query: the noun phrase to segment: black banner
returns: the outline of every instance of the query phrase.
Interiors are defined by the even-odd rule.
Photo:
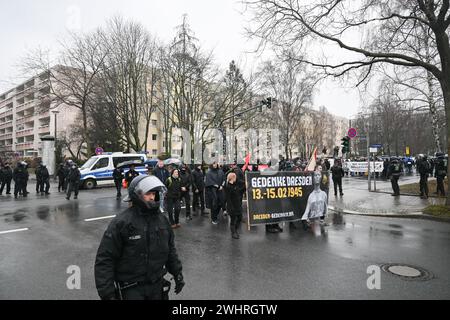
[[[327,211],[328,202],[329,176],[328,172],[296,172],[292,171],[272,172],[266,172],[246,172],[248,225],[253,225],[275,223],[286,221],[293,221],[300,220],[304,216],[310,219],[325,215]]]

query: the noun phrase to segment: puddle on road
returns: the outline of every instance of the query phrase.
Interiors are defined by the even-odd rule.
[[[61,218],[65,218],[70,222],[76,221],[80,214],[79,206],[78,203],[73,202],[57,206],[41,206],[37,207],[35,212],[36,216],[39,220],[48,221],[51,216],[56,220],[60,220]],[[29,208],[23,208],[17,210],[13,212],[8,212],[0,215],[4,217],[4,222],[19,222],[25,219],[30,218],[31,213]]]
[[[24,209],[20,209],[14,212],[11,212],[7,213],[1,215],[7,217],[3,220],[6,222],[19,222],[27,218],[29,218],[28,215],[28,208],[22,208]]]

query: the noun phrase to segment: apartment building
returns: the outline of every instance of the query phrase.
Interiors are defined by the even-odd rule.
[[[8,157],[38,157],[42,156],[42,142],[40,138],[46,135],[55,135],[55,126],[59,134],[69,131],[69,126],[74,123],[78,111],[65,105],[56,105],[50,98],[50,92],[49,77],[47,73],[38,76],[34,77],[6,92],[0,94],[0,152]]]

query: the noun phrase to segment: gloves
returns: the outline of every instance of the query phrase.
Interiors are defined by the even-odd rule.
[[[185,282],[183,280],[183,275],[181,273],[174,277],[175,283],[175,293],[178,294],[180,293],[185,284]]]

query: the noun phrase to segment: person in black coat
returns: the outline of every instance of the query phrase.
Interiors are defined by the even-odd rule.
[[[124,178],[123,169],[116,166],[113,172],[113,178],[117,192],[116,197],[117,200],[121,198],[121,196],[122,182]]]
[[[174,169],[170,177],[166,180],[165,185],[167,187],[166,200],[166,209],[168,213],[170,223],[172,228],[178,228],[181,226],[179,222],[179,216],[181,209],[181,204],[180,204],[182,193],[181,184],[181,180],[179,176],[179,169]]]
[[[220,210],[223,188],[225,181],[224,172],[221,170],[216,162],[214,162],[206,174],[205,180],[206,200],[207,207],[211,209],[211,219],[213,224],[218,225],[218,218]]]
[[[17,198],[19,193],[20,193],[24,196],[22,197],[27,197],[28,192],[27,191],[27,184],[29,176],[27,169],[27,164],[24,162],[19,162],[14,170],[13,175],[13,179],[15,183],[14,193],[14,197]]]
[[[1,180],[0,195],[2,195],[5,185],[6,187],[6,193],[7,195],[11,194],[11,182],[13,175],[12,169],[10,167],[9,163],[5,163],[4,167],[0,170]]]
[[[128,189],[128,196],[125,200],[131,202],[131,206],[112,220],[104,234],[98,249],[95,261],[95,282],[98,293],[102,300],[168,300],[169,296],[170,282],[163,278],[168,271],[175,278],[175,294],[180,293],[185,284],[183,279],[181,262],[178,257],[175,246],[175,237],[165,216],[161,213],[159,200],[162,195],[163,184],[154,176],[141,175],[132,182]]]
[[[336,160],[331,169],[332,174],[332,178],[334,186],[334,195],[337,196],[337,190],[339,186],[339,192],[341,196],[343,195],[342,186],[342,178],[345,174],[343,169],[339,160]]]
[[[46,193],[44,194],[49,195],[50,183],[50,176],[47,167],[43,164],[42,163],[39,170],[40,178],[40,190],[41,194]]]
[[[66,170],[64,166],[65,165],[61,163],[57,171],[58,181],[58,192],[65,191],[65,186]]]
[[[201,165],[197,165],[194,170],[192,174],[193,178],[193,209],[194,215],[197,215],[197,208],[199,208],[200,207],[201,211],[201,215],[205,215],[205,199],[204,195],[205,185],[204,176]],[[200,205],[199,204],[200,201]]]
[[[79,170],[77,166],[73,161],[72,165],[68,175],[68,187],[66,199],[70,201],[71,194],[73,190],[74,192],[74,199],[77,199],[79,190],[79,184],[81,175]]]
[[[182,200],[183,198],[186,209],[186,219],[187,221],[192,220],[190,207],[191,203],[190,198],[190,191],[193,181],[192,175],[187,165],[183,165],[180,170],[181,188],[181,198]]]
[[[43,193],[42,178],[41,169],[42,171],[43,164],[41,161],[38,166],[37,166],[35,170],[36,180],[36,194]]]
[[[227,207],[227,211],[231,219],[230,223],[230,227],[232,238],[239,239],[238,231],[242,220],[242,192],[241,188],[237,185],[237,177],[234,172],[230,172],[227,176],[227,181],[224,187]]]

